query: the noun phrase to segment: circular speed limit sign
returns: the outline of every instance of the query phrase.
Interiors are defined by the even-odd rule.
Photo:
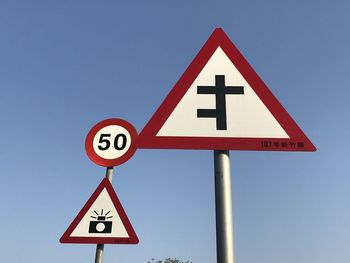
[[[120,119],[113,118],[104,120],[96,124],[89,132],[86,138],[85,147],[87,154],[93,162],[99,165],[107,167],[111,167],[119,165],[129,160],[136,151],[135,143],[137,135],[136,129],[127,121]]]

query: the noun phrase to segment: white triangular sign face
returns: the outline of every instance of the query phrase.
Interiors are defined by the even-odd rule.
[[[284,130],[254,91],[246,80],[219,46],[208,62],[197,77],[159,131],[156,136],[203,137],[221,137],[276,138],[290,138]],[[243,94],[227,94],[223,96],[226,103],[226,125],[225,129],[217,129],[216,118],[212,117],[198,117],[197,112],[198,109],[216,109],[216,80],[215,76],[223,76],[225,87],[228,91],[237,87],[243,87]],[[213,90],[211,94],[202,94],[198,93],[198,87],[203,86]]]
[[[90,243],[103,244],[107,243],[112,244],[134,244],[138,243],[138,239],[115,193],[110,183],[107,179],[104,179],[90,198],[78,215],[59,241],[63,243]]]
[[[199,149],[234,150],[295,151],[316,151],[315,147],[282,106],[227,36],[222,29],[217,28],[213,33],[149,121],[139,135],[137,142],[138,148]]]
[[[80,221],[73,231],[70,236],[73,237],[116,237],[129,238],[128,234],[112,201],[106,189],[103,189],[99,195],[90,208]]]

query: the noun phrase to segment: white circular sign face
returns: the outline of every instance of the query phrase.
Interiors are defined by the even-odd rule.
[[[111,125],[105,127],[98,131],[94,137],[93,142],[93,148],[97,155],[105,159],[115,159],[120,157],[126,153],[130,147],[131,143],[131,136],[129,132],[123,127],[118,125]]]
[[[85,149],[90,159],[97,164],[108,167],[112,167],[123,163],[130,159],[137,149],[135,143],[137,135],[137,131],[131,124],[124,120],[120,119],[108,119],[100,122],[93,127],[88,134],[85,143]]]

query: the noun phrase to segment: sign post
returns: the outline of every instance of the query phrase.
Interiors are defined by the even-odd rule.
[[[217,255],[217,262],[224,263],[234,263],[233,229],[232,199],[231,188],[230,162],[229,151],[225,150],[214,150],[214,160],[215,182],[215,198],[216,220],[216,233]]]
[[[79,213],[60,239],[60,243],[81,243],[96,244],[95,263],[102,263],[104,250],[104,244],[137,244],[139,240],[111,184],[114,167],[127,161],[132,157],[136,150],[135,144],[137,133],[136,129],[129,123],[125,120],[113,118],[101,121],[94,126],[89,132],[86,138],[85,147],[88,157],[96,164],[106,167],[106,172],[105,177]]]
[[[96,249],[95,259],[95,263],[102,263],[104,248],[104,244],[97,244]],[[106,178],[110,181],[108,182],[112,183],[113,167],[107,167],[106,170]]]
[[[154,149],[183,149],[214,150],[215,188],[217,256],[217,263],[234,263],[232,201],[229,150],[280,151],[316,151],[315,147],[246,60],[221,28],[216,28],[212,34],[138,136],[137,148]]]
[[[95,263],[102,263],[104,248],[104,244],[97,244],[96,251],[95,259]]]

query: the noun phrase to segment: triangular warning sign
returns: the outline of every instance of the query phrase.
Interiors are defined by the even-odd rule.
[[[221,28],[217,28],[210,37],[150,120],[140,134],[137,143],[139,148],[203,149],[240,150],[269,150],[292,151],[315,151],[316,149],[310,141],[279,102],[230,40]]]
[[[100,184],[63,235],[60,240],[61,243],[79,243],[102,244],[137,244],[139,241],[137,236],[109,180],[105,178]]]

